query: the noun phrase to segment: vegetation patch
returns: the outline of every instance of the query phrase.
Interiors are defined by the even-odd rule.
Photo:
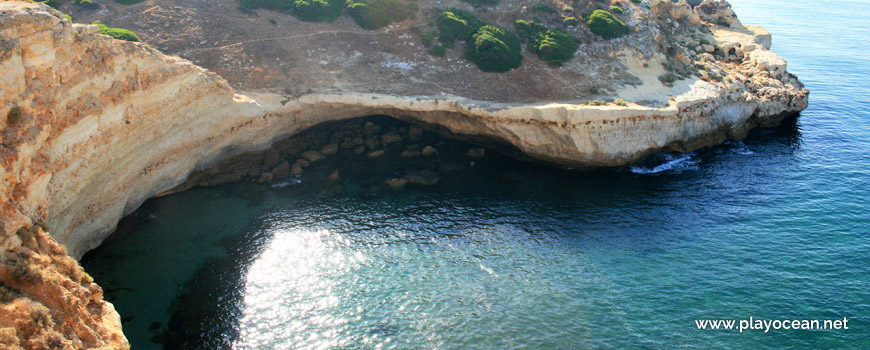
[[[624,13],[623,9],[617,6],[611,6],[609,11],[615,14],[622,14]]]
[[[586,22],[592,32],[606,39],[611,39],[623,36],[630,32],[628,28],[625,24],[610,13],[596,8],[588,17]]]
[[[453,46],[456,40],[469,41],[472,37],[484,24],[472,12],[461,9],[452,8],[444,11],[437,18],[436,24],[440,32],[439,39],[444,45]]]
[[[442,57],[446,55],[446,49],[441,45],[436,45],[432,47],[427,51],[427,52],[432,55],[438,57]]]
[[[486,23],[478,19],[471,11],[455,8],[450,8],[440,13],[436,21],[436,25],[440,32],[439,37],[441,45],[431,48],[428,53],[438,56],[443,56],[442,49],[454,47],[457,40],[466,42],[465,57],[473,62],[482,70],[488,72],[506,72],[520,66],[522,62],[522,57],[520,41],[516,35],[503,27]]]
[[[545,14],[558,14],[557,10],[551,6],[539,3],[539,4],[534,5],[531,10],[534,12]]]
[[[99,33],[110,36],[116,39],[118,39],[136,42],[140,41],[139,37],[133,32],[126,29],[109,27],[99,21],[91,23],[99,27]]]
[[[472,61],[482,70],[488,72],[506,72],[520,66],[522,62],[521,46],[519,39],[516,35],[504,28],[496,25],[487,24],[479,28],[473,35],[471,40],[466,47],[466,56]]]
[[[398,22],[406,19],[412,15],[415,9],[413,5],[396,0],[347,0],[347,5],[348,13],[360,27],[371,30],[381,28],[395,22]]]
[[[289,13],[303,21],[316,22],[332,22],[339,16],[346,5],[345,0],[240,0],[239,5],[242,10],[253,10],[259,8],[274,10]]]
[[[529,21],[523,20],[516,20],[515,25],[518,33],[528,44],[528,50],[538,55],[538,57],[547,62],[553,64],[560,64],[573,58],[577,47],[577,41],[570,35],[562,31],[549,29],[543,25]]]
[[[435,39],[435,33],[431,31],[423,30],[416,26],[412,26],[410,29],[411,31],[419,36],[422,44],[426,47],[430,47]]]
[[[566,26],[573,27],[575,27],[579,25],[579,20],[575,17],[568,17],[563,20],[563,24]]]
[[[496,5],[499,3],[499,0],[461,0],[463,1],[471,4],[475,6]]]

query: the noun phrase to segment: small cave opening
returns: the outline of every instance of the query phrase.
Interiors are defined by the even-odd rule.
[[[199,186],[211,187],[240,181],[282,187],[305,184],[328,188],[332,184],[340,184],[343,177],[359,178],[366,190],[376,191],[401,189],[406,186],[432,186],[451,174],[476,165],[484,158],[495,160],[505,157],[526,161],[533,161],[509,143],[492,137],[456,134],[441,126],[402,120],[386,115],[373,115],[315,125],[286,138],[275,141],[269,149],[245,153],[229,157],[206,169],[195,171],[187,182],[166,193],[175,193]]]

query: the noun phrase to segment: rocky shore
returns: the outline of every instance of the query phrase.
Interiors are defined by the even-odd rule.
[[[12,348],[127,348],[118,317],[97,286],[73,260],[101,243],[122,216],[133,211],[146,199],[174,189],[242,180],[269,182],[305,172],[307,166],[340,152],[375,158],[390,152],[390,145],[402,144],[399,154],[410,158],[436,155],[438,146],[413,141],[424,128],[480,144],[500,144],[534,160],[566,167],[622,166],[653,152],[691,150],[743,137],[755,126],[771,126],[807,107],[808,90],[786,69],[786,61],[770,51],[771,35],[763,29],[741,25],[725,2],[708,1],[694,8],[685,2],[652,1],[650,6],[634,10],[650,19],[629,40],[649,41],[648,47],[660,51],[646,56],[633,54],[627,41],[614,43],[606,58],[642,83],[603,88],[614,93],[595,100],[526,103],[475,100],[452,95],[375,94],[366,90],[318,91],[293,96],[273,91],[238,93],[221,77],[182,59],[165,55],[146,44],[123,42],[98,34],[96,26],[69,23],[62,14],[44,5],[16,1],[0,3],[0,107],[3,165],[0,169],[0,312],[0,344]],[[377,131],[378,124],[354,124],[300,145],[281,141],[315,126],[367,115],[386,115],[418,126]],[[385,186],[424,185],[439,181],[437,171],[422,170],[384,181]],[[232,166],[233,157],[253,153],[258,157],[237,167]],[[706,45],[693,38],[704,32]],[[481,156],[481,150],[471,149],[468,156]]]

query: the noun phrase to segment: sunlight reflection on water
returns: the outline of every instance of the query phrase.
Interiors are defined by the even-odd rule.
[[[239,349],[278,348],[290,347],[295,343],[305,342],[315,349],[325,349],[345,346],[350,339],[342,338],[342,330],[354,313],[347,310],[336,312],[336,308],[340,306],[340,296],[335,292],[344,275],[359,267],[367,259],[362,252],[351,250],[349,241],[341,235],[325,230],[294,230],[276,230],[274,237],[263,252],[248,270],[245,287],[244,314],[240,322],[240,337],[233,347]],[[291,343],[275,344],[277,338]],[[284,334],[275,334],[276,330]]]

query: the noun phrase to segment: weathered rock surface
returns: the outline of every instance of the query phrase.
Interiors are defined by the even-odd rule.
[[[687,151],[741,137],[754,127],[772,125],[807,106],[808,93],[779,56],[769,51],[771,34],[760,28],[743,26],[723,3],[701,4],[702,14],[681,2],[653,1],[651,10],[635,6],[637,33],[624,40],[651,40],[658,35],[668,48],[667,61],[705,66],[704,72],[666,85],[659,81],[664,53],[614,55],[609,65],[621,66],[639,84],[622,86],[616,94],[637,101],[659,101],[662,106],[633,104],[592,106],[573,101],[542,103],[485,102],[450,95],[410,96],[349,91],[314,91],[291,98],[271,92],[237,94],[223,78],[179,58],[167,56],[146,45],[119,41],[98,34],[95,26],[72,24],[47,6],[20,2],[0,2],[0,124],[2,131],[0,189],[0,280],[14,300],[3,304],[0,332],[14,332],[10,347],[37,348],[48,340],[76,348],[128,348],[112,305],[102,300],[100,288],[81,275],[81,269],[64,251],[77,258],[103,241],[122,216],[133,211],[145,200],[182,184],[194,170],[206,169],[229,156],[266,148],[276,140],[322,123],[381,113],[414,123],[435,126],[459,138],[499,140],[538,160],[571,167],[624,165],[654,151]],[[706,28],[713,53],[691,53],[700,43],[683,31],[688,25]],[[277,162],[272,177],[294,170],[287,162],[271,157],[266,163]],[[380,141],[370,137],[363,141],[371,155],[381,154]],[[249,176],[251,169],[239,168],[221,181]],[[616,54],[630,45],[616,40],[610,48]],[[380,130],[368,125],[363,128],[366,135],[377,135]],[[409,81],[417,90],[430,90],[428,84]],[[35,319],[35,327],[18,327]]]

